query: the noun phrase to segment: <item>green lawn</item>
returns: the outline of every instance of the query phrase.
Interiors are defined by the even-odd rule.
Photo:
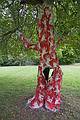
[[[23,66],[25,67],[21,66],[23,67],[0,67],[0,120],[10,120],[10,116],[14,113],[11,111],[14,111],[16,106],[15,105],[15,104],[18,100],[20,96],[23,96],[31,94],[35,91],[36,84],[37,78],[37,66]],[[62,94],[75,96],[79,96],[80,98],[80,66],[62,66],[63,74],[62,90]],[[2,119],[3,118],[5,119]]]

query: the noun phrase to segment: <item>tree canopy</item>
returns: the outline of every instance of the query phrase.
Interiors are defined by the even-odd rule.
[[[37,29],[36,31],[37,25],[37,17],[40,16],[42,11],[43,7],[42,5],[43,1],[31,0],[23,0],[28,2],[24,5],[20,4],[20,1],[18,0],[0,0],[0,55],[4,56],[5,55],[7,59],[8,54],[10,56],[18,57],[22,55],[23,56],[24,56],[26,52],[26,57],[31,56],[32,57],[37,55],[33,51],[25,50],[25,49],[19,40],[19,39],[16,34],[16,30],[18,29],[24,33],[26,37],[30,39],[33,42],[37,42]],[[56,41],[59,35],[61,38],[61,44],[59,48],[58,49],[59,57],[60,55],[60,51],[62,55],[63,53],[61,52],[65,49],[69,49],[73,51],[77,57],[80,56],[80,11],[80,1],[78,0],[45,0],[45,3],[51,6],[53,14],[53,21],[55,37],[55,39]]]

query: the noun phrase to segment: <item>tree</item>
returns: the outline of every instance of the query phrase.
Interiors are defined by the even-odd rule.
[[[40,64],[38,67],[38,84],[36,90],[36,94],[32,99],[28,101],[30,105],[31,108],[37,108],[41,107],[45,105],[45,108],[55,112],[58,110],[60,110],[60,93],[62,77],[62,72],[60,68],[58,59],[56,55],[56,50],[55,48],[57,43],[59,43],[60,39],[64,40],[62,42],[63,46],[65,42],[66,46],[64,49],[67,48],[67,41],[70,45],[72,44],[72,40],[71,42],[68,42],[68,39],[69,41],[72,34],[74,34],[74,36],[79,34],[79,28],[78,28],[80,23],[79,21],[75,22],[76,18],[76,14],[79,18],[79,11],[78,13],[79,8],[79,4],[78,6],[79,1],[63,0],[65,1],[55,0],[46,0],[45,3],[41,0],[42,1],[31,0],[25,1],[27,0],[21,0],[21,4],[24,4],[24,5],[21,5],[20,5],[18,1],[12,0],[14,1],[9,0],[11,1],[4,0],[3,3],[1,0],[1,10],[3,11],[1,15],[2,17],[2,19],[8,20],[6,25],[6,29],[1,29],[2,34],[1,35],[1,42],[3,43],[5,42],[6,44],[6,49],[8,45],[12,45],[13,48],[15,46],[11,43],[14,41],[15,45],[19,45],[21,43],[17,44],[18,42],[19,41],[15,41],[16,39],[13,41],[11,42],[11,37],[9,42],[8,40],[10,39],[6,39],[5,36],[10,37],[10,36],[13,37],[12,40],[15,38],[15,32],[16,30],[20,30],[25,32],[29,27],[30,33],[26,31],[26,35],[32,38],[36,37],[34,38],[36,39],[32,41],[36,43],[38,37],[39,41],[38,44],[33,44],[24,37],[22,33],[20,33],[20,37],[26,48],[33,48],[38,51],[40,52]],[[40,20],[38,20],[38,31],[36,32],[36,26],[37,15],[40,15],[41,11],[42,7],[45,9],[42,11],[44,11]],[[52,74],[49,79],[49,70],[52,68],[53,71]],[[53,13],[54,18],[52,21],[51,17],[50,8]],[[72,54],[66,54],[66,50],[62,51],[63,55],[65,54],[70,56],[70,58]],[[56,43],[54,43],[54,34],[55,32],[55,37]],[[54,26],[53,28],[53,26],[50,22],[51,19]],[[59,41],[57,41],[57,36],[59,36]],[[73,20],[73,22],[75,25],[75,26],[73,25],[71,20]],[[72,45],[70,49],[70,50],[74,50],[72,49]],[[6,56],[8,53],[7,49],[5,50],[7,51]],[[26,1],[28,5],[26,5],[25,4]],[[8,32],[8,28],[10,29]],[[75,31],[77,31],[76,34],[75,33]],[[17,49],[18,51],[19,53],[19,49]],[[35,8],[33,7],[34,5],[35,7]],[[2,23],[4,22],[2,21],[1,21]],[[77,4],[77,8],[76,6]],[[4,8],[4,12],[3,10]],[[30,28],[31,26],[31,30]],[[44,37],[44,41],[43,39]]]

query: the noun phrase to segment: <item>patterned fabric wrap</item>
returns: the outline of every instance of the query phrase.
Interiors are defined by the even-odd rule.
[[[53,26],[51,23],[51,19],[52,19],[51,13],[49,9],[50,8],[45,8],[42,17],[38,22],[38,43],[35,45],[34,45],[29,42],[28,41],[23,35],[24,34],[20,34],[20,37],[23,43],[26,48],[31,48],[37,50],[40,54],[40,65],[38,65],[38,82],[35,95],[34,97],[28,100],[28,105],[29,103],[30,108],[35,109],[36,108],[45,107],[45,108],[54,112],[61,110],[60,109],[60,105],[61,101],[60,98],[61,94],[60,93],[62,78],[62,73],[61,69],[59,65],[59,61],[56,55],[56,45],[54,41]],[[52,75],[49,77],[48,73],[47,75],[48,79],[47,81],[43,71],[47,69],[46,68],[52,69]]]

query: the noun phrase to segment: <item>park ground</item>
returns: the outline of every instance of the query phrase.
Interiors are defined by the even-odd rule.
[[[78,65],[74,64],[76,65],[71,65],[61,66],[63,71],[63,77],[62,88],[61,93],[62,93],[61,97],[62,101],[61,106],[61,110],[59,113],[55,113],[48,111],[47,111],[44,109],[32,110],[28,107],[25,108],[27,100],[27,99],[32,97],[35,93],[35,89],[37,82],[37,66],[27,66],[15,67],[17,66],[11,67],[0,67],[0,120],[80,120],[80,65]]]

